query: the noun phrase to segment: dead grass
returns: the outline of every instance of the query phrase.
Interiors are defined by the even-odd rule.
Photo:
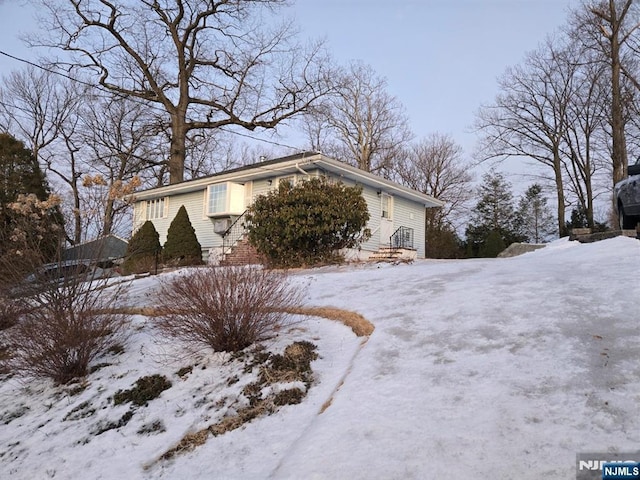
[[[252,370],[254,366],[259,368],[258,380],[246,385],[242,393],[249,402],[248,406],[238,409],[234,415],[228,416],[215,423],[197,432],[188,434],[174,447],[163,454],[159,460],[168,460],[179,454],[190,451],[205,443],[209,435],[218,436],[241,427],[258,417],[272,414],[284,405],[294,405],[300,403],[306,395],[312,383],[312,372],[310,364],[318,356],[315,352],[317,347],[309,342],[302,341],[293,343],[287,346],[283,354],[276,354],[256,352],[253,359],[247,359],[247,365]],[[265,386],[296,381],[304,382],[307,386],[306,390],[295,388],[290,388],[262,397],[260,393]]]
[[[375,328],[372,323],[367,320],[361,315],[355,312],[350,311],[333,307],[300,307],[286,311],[289,313],[301,315],[316,316],[326,318],[331,320],[338,321],[351,328],[354,333],[359,337],[370,336],[373,332]]]
[[[370,336],[375,329],[374,325],[361,315],[351,311],[334,307],[300,307],[296,308],[286,309],[286,313],[293,314],[311,316],[316,316],[340,322],[352,329],[355,334],[360,337]],[[166,313],[162,309],[154,307],[125,307],[111,310],[107,313],[117,313],[131,315],[140,315],[152,317],[156,317],[161,316]]]

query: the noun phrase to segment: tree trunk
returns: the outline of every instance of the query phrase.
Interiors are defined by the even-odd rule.
[[[554,169],[557,198],[557,216],[559,237],[566,236],[565,205],[564,189],[560,156],[557,148],[554,153]]]
[[[625,134],[625,125],[623,115],[622,97],[620,81],[621,69],[619,54],[620,47],[618,42],[618,38],[614,35],[611,40],[612,96],[612,104],[611,108],[612,122],[612,140],[613,184],[625,178],[627,169],[627,158]]]
[[[106,202],[104,216],[102,234],[104,236],[110,235],[113,227],[114,207],[114,199],[108,198]]]
[[[174,114],[171,120],[171,140],[170,147],[169,170],[169,184],[181,183],[184,179],[184,171],[186,151],[185,143],[186,139],[187,129],[185,124],[186,120],[184,115]]]

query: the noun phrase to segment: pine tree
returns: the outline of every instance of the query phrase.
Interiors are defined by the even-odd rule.
[[[508,247],[511,243],[525,241],[526,237],[521,233],[517,214],[514,208],[511,186],[501,173],[492,171],[483,176],[483,183],[479,189],[480,199],[473,212],[471,222],[466,229],[467,247],[468,255],[477,256],[487,250],[482,247],[493,232],[497,232],[500,236],[505,247]]]
[[[537,184],[531,185],[520,199],[518,209],[518,216],[520,223],[521,232],[526,236],[528,241],[535,243],[540,243],[545,241],[552,235],[557,234],[556,225],[556,220],[553,216],[547,204],[547,200],[542,193],[542,187]]]
[[[44,174],[30,150],[26,148],[23,143],[6,133],[0,133],[0,256],[8,254],[11,248],[10,239],[18,223],[25,236],[23,243],[33,246],[38,245],[39,255],[43,261],[51,261],[58,252],[61,235],[49,235],[41,241],[36,241],[32,236],[42,237],[36,230],[59,231],[62,235],[64,220],[57,205],[38,215],[34,213],[29,218],[22,216],[11,206],[21,198],[26,202],[48,202],[51,193]],[[33,225],[28,225],[31,218]]]
[[[479,257],[490,258],[494,258],[498,256],[506,247],[503,239],[500,233],[495,230],[491,230],[488,234],[484,242],[480,247],[479,252]]]
[[[159,240],[159,235],[151,221],[146,221],[134,234],[129,242],[126,255],[126,259],[122,267],[126,273],[140,273],[146,271],[150,271],[151,268],[156,266],[158,256],[161,251],[161,246]]]
[[[195,234],[195,230],[192,225],[185,207],[182,205],[168,228],[167,237],[163,250],[163,257],[164,261],[176,263],[180,265],[194,265],[202,263],[202,250]]]

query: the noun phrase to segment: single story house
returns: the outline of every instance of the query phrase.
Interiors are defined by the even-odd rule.
[[[164,244],[169,226],[180,207],[184,204],[203,250],[203,258],[216,263],[244,236],[243,214],[256,197],[277,188],[281,181],[296,183],[308,178],[321,176],[350,185],[361,185],[369,209],[370,219],[367,225],[371,232],[371,238],[357,251],[346,252],[347,259],[365,259],[385,247],[398,247],[412,253],[412,257],[425,258],[425,208],[440,207],[443,203],[435,198],[315,152],[306,152],[277,159],[269,160],[204,177],[139,192],[134,195],[134,210],[133,225],[134,231],[148,220],[152,221],[160,236],[160,243]]]
[[[115,235],[111,234],[96,239],[67,248],[62,253],[62,260],[67,261],[73,261],[86,260],[95,263],[104,262],[108,262],[121,259],[125,257],[128,245],[127,241],[120,238]]]

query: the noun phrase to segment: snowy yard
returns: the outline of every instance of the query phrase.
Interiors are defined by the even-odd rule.
[[[160,457],[189,433],[196,432],[232,411],[245,380],[231,382],[239,367],[229,355],[202,352],[194,357],[154,336],[149,319],[134,316],[132,337],[122,353],[104,359],[105,366],[90,375],[82,392],[72,392],[74,386],[55,387],[44,381],[22,381],[14,377],[0,381],[0,478],[30,479],[384,479],[475,478],[510,479],[575,479],[576,452],[635,452],[640,444],[640,328],[638,316],[640,241],[621,237],[592,244],[558,241],[541,250],[513,258],[452,261],[425,260],[409,265],[374,265],[327,268],[297,272],[294,280],[307,285],[307,305],[340,307],[363,314],[377,328],[366,343],[340,323],[318,318],[297,317],[300,322],[266,345],[276,353],[297,339],[316,343],[319,358],[312,363],[316,381],[301,404],[284,406],[274,415],[258,418],[238,429],[209,439],[203,445],[164,461]],[[154,374],[167,375],[173,386],[135,412],[128,424],[96,434],[106,425],[117,421],[131,408],[109,400],[117,390],[130,388],[139,377]],[[127,302],[135,306],[153,305],[155,277],[134,281]],[[180,376],[175,372],[192,365],[191,373]]]

